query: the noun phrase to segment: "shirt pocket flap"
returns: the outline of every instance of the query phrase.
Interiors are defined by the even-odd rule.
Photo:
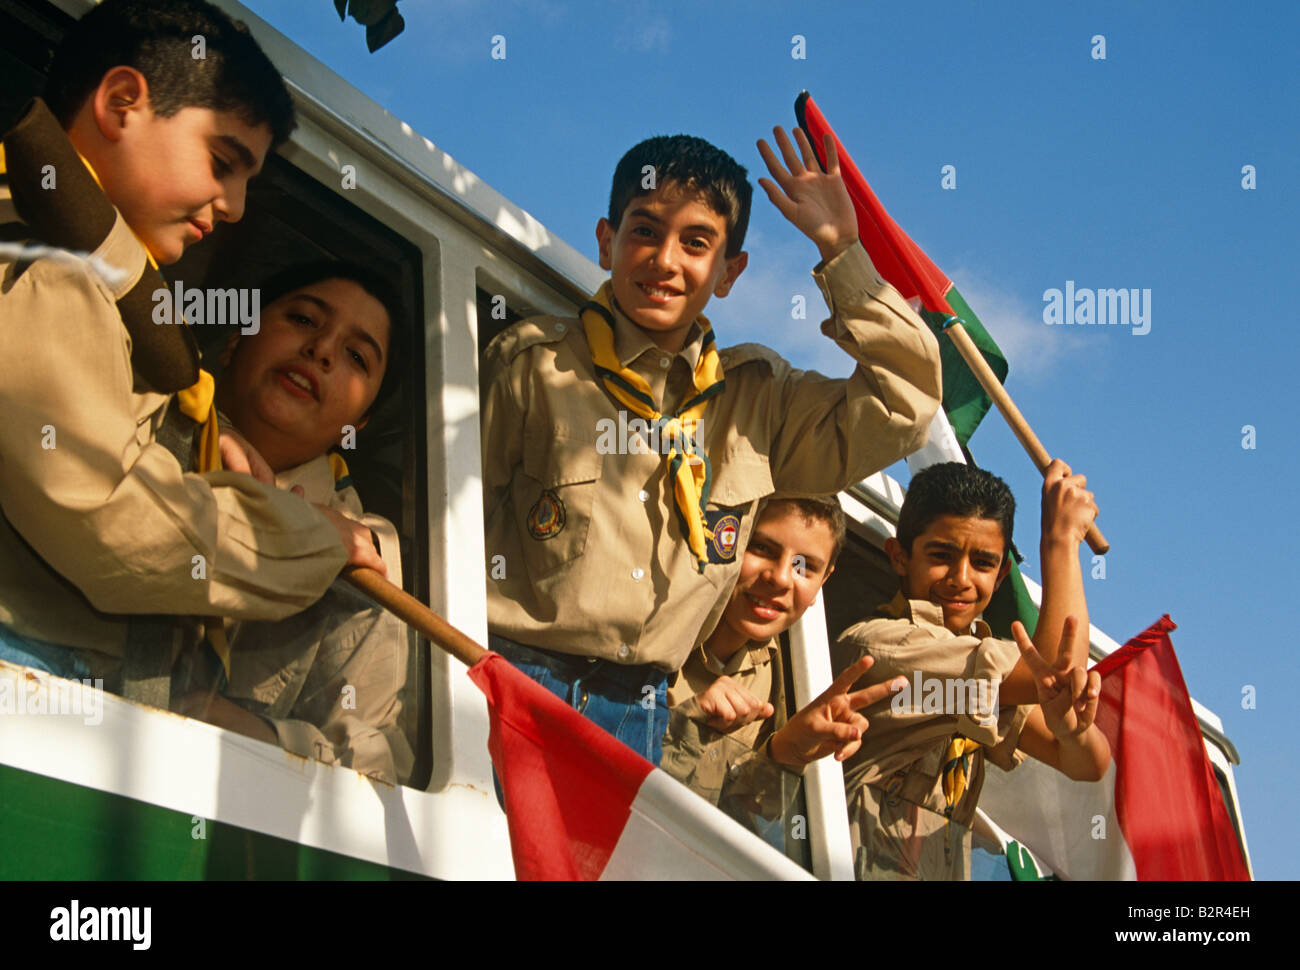
[[[548,489],[576,483],[592,482],[599,479],[602,465],[602,456],[596,449],[594,440],[584,440],[557,435],[550,436],[526,435],[524,445],[523,466],[526,474]]]
[[[767,457],[756,452],[750,447],[732,448],[721,461],[714,463],[712,484],[709,497],[710,504],[725,507],[734,507],[746,505],[773,492],[773,483]]]

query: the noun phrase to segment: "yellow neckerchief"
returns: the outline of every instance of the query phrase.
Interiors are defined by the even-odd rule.
[[[951,818],[954,809],[967,790],[969,780],[971,755],[981,747],[979,743],[958,734],[949,741],[944,754],[942,773],[942,787],[946,804],[945,815]]]
[[[611,310],[611,285],[607,281],[579,311],[597,375],[611,395],[636,415],[650,422],[669,442],[668,473],[673,483],[678,518],[702,574],[708,562],[706,542],[713,535],[705,524],[704,513],[711,486],[711,468],[706,455],[699,451],[694,435],[710,399],[726,388],[711,326],[703,316],[696,318],[703,331],[701,350],[693,377],[696,393],[672,415],[664,415],[658,409],[648,384],[640,375],[620,364],[614,348],[614,322]]]

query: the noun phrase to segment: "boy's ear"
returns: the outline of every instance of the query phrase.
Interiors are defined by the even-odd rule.
[[[147,80],[137,69],[122,65],[110,69],[101,80],[91,98],[91,108],[96,126],[103,137],[114,142],[120,139],[128,121],[132,115],[147,111],[151,113]]]
[[[599,258],[598,263],[601,268],[607,271],[612,270],[612,245],[616,230],[606,217],[600,217],[596,229],[596,236],[598,243]]]
[[[1008,550],[999,569],[994,586],[994,590],[996,591],[1008,574],[1011,566],[1010,550]]]
[[[885,551],[896,574],[904,578],[907,574],[907,568],[909,559],[900,542],[895,537],[891,537],[886,540]]]
[[[824,587],[825,584],[835,570],[835,566],[831,564],[827,569],[819,586],[819,590]]]
[[[726,272],[722,279],[713,291],[715,297],[721,298],[727,296],[730,290],[747,265],[748,253],[743,251],[736,256],[728,258],[726,262]]]

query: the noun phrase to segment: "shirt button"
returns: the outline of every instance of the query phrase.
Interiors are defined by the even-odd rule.
[[[669,357],[665,356],[660,358],[659,364],[662,369],[668,369],[671,365],[671,361]]]
[[[557,333],[564,333],[566,329],[566,325],[563,323],[557,323],[554,328]]]
[[[631,650],[625,643],[618,648],[617,654],[619,658],[625,659],[631,654]]]
[[[642,502],[648,501],[649,493],[643,489],[638,492],[637,498]]]
[[[637,567],[632,570],[631,575],[635,582],[642,579],[644,575],[644,569]]]

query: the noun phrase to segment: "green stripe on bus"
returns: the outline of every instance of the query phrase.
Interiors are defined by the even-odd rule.
[[[199,819],[149,803],[0,765],[0,880],[30,879],[53,880],[418,880],[426,877],[215,821]]]

